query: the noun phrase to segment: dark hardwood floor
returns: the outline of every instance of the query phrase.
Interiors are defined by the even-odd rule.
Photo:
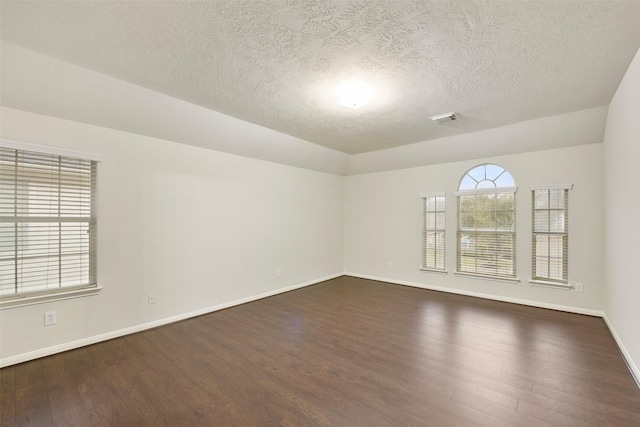
[[[640,426],[640,393],[603,321],[597,318],[345,277],[196,318],[0,370],[1,426],[25,425],[44,426],[282,426],[521,426]]]

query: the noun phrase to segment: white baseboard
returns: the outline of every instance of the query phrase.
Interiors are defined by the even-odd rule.
[[[481,293],[444,287],[434,286],[426,284],[401,280],[397,280],[381,277],[357,274],[345,271],[344,275],[360,278],[379,281],[408,286],[450,293],[487,299],[536,307],[587,315],[599,317],[603,317],[604,313],[600,310],[591,309],[554,304],[508,297],[497,295]]]
[[[315,284],[335,278],[343,276],[343,272],[333,275],[256,295],[201,309],[185,313],[126,328],[113,331],[98,335],[37,350],[5,358],[0,360],[0,368],[17,364],[62,352],[78,348],[142,331],[164,325],[213,312],[283,293]]]
[[[633,360],[630,354],[624,345],[621,339],[617,333],[611,322],[605,312],[603,318],[619,348],[628,367],[635,381],[640,389],[640,370]]]

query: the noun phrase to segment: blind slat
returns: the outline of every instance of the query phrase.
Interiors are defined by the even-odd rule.
[[[458,196],[457,272],[509,278],[515,278],[515,192],[496,192],[488,194],[471,194]]]

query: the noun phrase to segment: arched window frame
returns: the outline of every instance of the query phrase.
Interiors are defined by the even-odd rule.
[[[458,202],[456,274],[511,282],[519,282],[516,273],[516,208],[515,197],[517,187],[513,178],[506,168],[492,163],[486,163],[475,166],[467,171],[459,181],[458,190],[455,194]]]

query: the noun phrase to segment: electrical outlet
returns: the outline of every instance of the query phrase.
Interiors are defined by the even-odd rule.
[[[283,273],[282,269],[276,269],[276,277],[282,277]]]
[[[44,325],[47,326],[51,325],[56,324],[57,320],[57,316],[56,311],[50,311],[44,313]]]
[[[155,304],[156,302],[156,298],[154,294],[148,294],[148,304]]]
[[[575,283],[574,287],[576,292],[584,292],[584,284],[582,283]]]
[[[388,269],[392,269],[393,267],[393,263],[390,261],[387,262],[387,267]]]

